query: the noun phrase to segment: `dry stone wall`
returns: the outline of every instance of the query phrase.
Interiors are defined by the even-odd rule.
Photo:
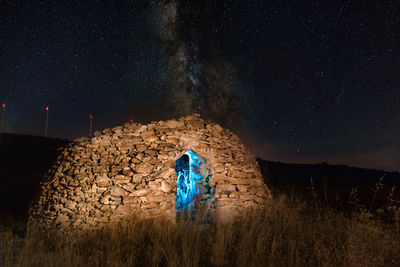
[[[209,184],[215,190],[214,201],[216,209],[215,216],[221,220],[228,220],[242,214],[244,210],[263,206],[270,197],[270,192],[264,183],[257,162],[235,134],[210,121],[205,121],[197,114],[175,120],[154,122],[144,125],[137,123],[127,123],[122,126],[95,132],[93,138],[79,138],[64,148],[55,164],[48,174],[47,182],[43,182],[41,195],[37,204],[31,211],[31,219],[45,225],[55,224],[62,227],[85,228],[102,225],[107,222],[120,220],[134,213],[147,218],[162,216],[174,220],[176,216],[175,203],[177,186],[176,181],[175,161],[190,149],[205,160],[212,174]]]

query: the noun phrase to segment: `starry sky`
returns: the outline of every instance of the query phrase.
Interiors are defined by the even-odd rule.
[[[211,1],[149,0],[93,1],[22,1],[0,0],[0,101],[7,104],[5,130],[12,133],[43,135],[45,122],[45,106],[49,106],[49,136],[70,139],[88,134],[90,113],[94,116],[94,129],[114,127],[132,119],[141,123],[179,117],[196,112],[234,131],[254,154],[268,160],[305,163],[324,162],[389,170],[400,170],[400,3],[396,1],[267,1],[257,0]]]

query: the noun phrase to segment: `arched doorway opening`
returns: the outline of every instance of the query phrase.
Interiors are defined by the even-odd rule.
[[[214,190],[210,189],[209,181],[211,178],[211,172],[205,167],[205,160],[196,155],[192,150],[189,150],[176,160],[175,168],[177,176],[177,189],[175,205],[178,219],[182,217],[193,220],[197,217],[209,217],[210,213],[212,210],[212,204],[214,197]]]

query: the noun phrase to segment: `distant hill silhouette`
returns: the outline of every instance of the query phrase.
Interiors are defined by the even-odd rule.
[[[341,201],[340,205],[346,205],[345,200],[349,198],[349,195],[352,189],[357,188],[357,195],[361,205],[368,206],[372,198],[378,182],[381,178],[384,187],[379,191],[378,202],[377,206],[385,202],[388,195],[395,185],[395,198],[400,199],[400,172],[388,172],[380,170],[351,167],[344,165],[331,165],[326,163],[312,164],[293,164],[263,160],[262,158],[257,158],[260,167],[265,181],[273,190],[290,193],[290,190],[303,191],[310,195],[311,178],[316,189],[320,195],[327,193],[329,199],[339,198]]]
[[[264,178],[269,182],[276,186],[285,186],[290,185],[305,186],[310,185],[310,177],[312,177],[315,183],[321,183],[323,178],[329,181],[331,186],[349,186],[374,185],[379,178],[385,175],[384,180],[387,185],[400,185],[400,172],[388,172],[381,170],[370,169],[351,167],[344,165],[331,165],[326,163],[312,164],[294,164],[270,161],[259,158],[257,160],[262,171]]]
[[[0,135],[0,202],[2,215],[7,214],[17,214],[25,217],[28,209],[29,202],[33,199],[39,188],[40,182],[51,165],[55,160],[58,153],[57,149],[68,144],[68,140],[63,140],[38,136],[24,135],[4,133]]]

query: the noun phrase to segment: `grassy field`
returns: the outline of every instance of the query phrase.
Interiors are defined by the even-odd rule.
[[[353,211],[346,212],[338,211],[313,200],[306,200],[298,196],[276,195],[270,206],[261,212],[252,212],[237,222],[206,227],[194,224],[182,223],[174,224],[161,220],[141,220],[134,217],[119,225],[110,225],[105,228],[83,232],[62,232],[56,229],[41,231],[39,226],[25,231],[22,225],[13,224],[3,225],[1,234],[2,266],[180,266],[355,266],[400,266],[400,244],[399,209],[393,203],[373,213],[356,206]]]
[[[1,136],[2,142],[3,168],[0,172],[1,182],[1,266],[205,266],[400,266],[400,208],[399,195],[398,180],[383,186],[386,181],[379,179],[374,189],[363,179],[349,179],[355,174],[362,177],[369,172],[350,169],[350,173],[337,171],[347,167],[335,167],[333,171],[324,170],[328,166],[322,166],[321,174],[334,174],[327,183],[309,180],[309,176],[318,177],[317,173],[304,172],[302,183],[296,184],[298,169],[287,175],[287,183],[279,187],[269,183],[266,175],[267,184],[273,189],[274,197],[269,206],[263,212],[251,212],[241,220],[231,224],[220,224],[206,227],[194,224],[180,223],[174,224],[161,220],[141,220],[134,217],[127,219],[123,225],[110,225],[101,229],[94,229],[84,232],[62,232],[57,229],[42,231],[38,226],[27,230],[26,225],[29,204],[35,194],[35,189],[57,153],[56,148],[63,142],[44,139],[37,141],[37,137],[6,135]],[[347,183],[337,184],[337,177],[342,177]],[[24,151],[24,158],[29,160],[20,161],[20,151]],[[287,165],[275,172],[286,172]],[[377,172],[371,181],[375,184]],[[30,148],[30,152],[26,155],[26,148]],[[267,169],[266,174],[275,173]],[[360,183],[363,187],[353,186]],[[282,177],[275,180],[280,182]]]

